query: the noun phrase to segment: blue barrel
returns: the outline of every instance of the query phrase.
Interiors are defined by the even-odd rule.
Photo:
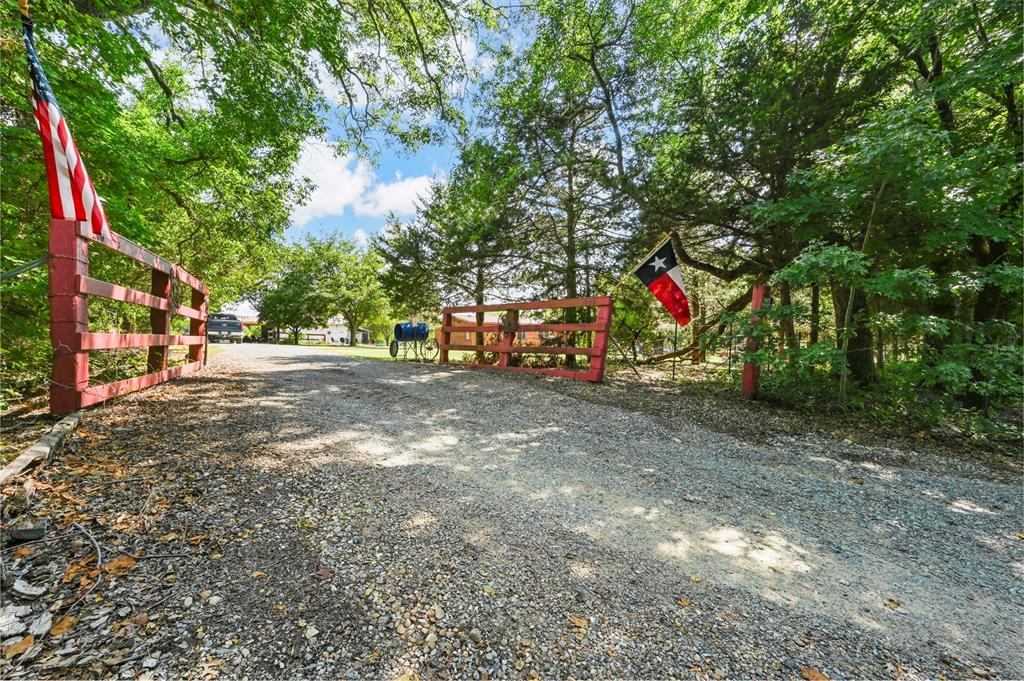
[[[406,342],[423,341],[427,339],[429,334],[429,329],[427,323],[417,323],[403,322],[395,325],[394,332],[395,340],[401,342]]]

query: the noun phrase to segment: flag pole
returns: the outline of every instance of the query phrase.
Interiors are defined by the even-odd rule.
[[[673,344],[672,371],[672,381],[675,382],[676,376],[676,356],[678,348],[678,335],[680,326],[677,320],[675,326]]]
[[[626,352],[622,347],[617,340],[613,335],[609,333],[608,336],[622,355],[625,360],[629,365],[638,378],[643,378],[637,368],[631,360]]]

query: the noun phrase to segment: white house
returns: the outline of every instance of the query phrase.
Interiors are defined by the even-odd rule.
[[[300,331],[300,339],[312,341],[321,341],[329,344],[340,345],[347,345],[350,341],[350,330],[347,322],[341,315],[330,319],[326,327],[304,328]],[[366,344],[370,342],[370,331],[360,327],[357,331],[357,342]]]

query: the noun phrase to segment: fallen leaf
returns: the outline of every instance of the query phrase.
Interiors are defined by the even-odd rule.
[[[86,563],[91,561],[87,559],[83,561],[78,561],[70,564],[63,575],[62,580],[65,584],[74,580],[80,575],[87,573],[89,570],[85,566]]]
[[[84,505],[87,503],[85,501],[67,492],[59,492],[58,497],[66,501],[75,505]]]
[[[1024,540],[1024,531],[1020,531],[1016,532],[1016,537],[1019,539]]]
[[[267,574],[263,571],[258,570],[253,572],[252,572],[251,576],[255,578],[259,578],[267,576],[265,575]]]
[[[163,535],[158,539],[162,542],[169,542],[177,538],[177,532],[170,532]]]
[[[700,576],[694,575],[695,576],[691,576],[691,581],[695,583],[698,583],[702,581],[702,579]]]
[[[676,601],[677,605],[682,606],[680,607],[685,607],[690,605],[690,603],[689,599],[681,598],[677,598]]]
[[[218,677],[219,673],[215,668],[222,665],[224,661],[214,658],[207,654],[207,661],[201,664],[200,678],[211,679]]]
[[[131,620],[127,619],[113,623],[112,627],[116,637],[121,637],[126,636],[129,632],[129,628],[134,631],[135,625]]]
[[[589,622],[586,618],[573,614],[569,614],[568,617],[572,624],[580,628],[586,628],[589,626]]]
[[[67,615],[53,625],[49,632],[51,636],[55,637],[60,636],[67,632],[74,625],[76,618],[71,615]]]
[[[852,482],[857,485],[864,485],[866,481],[862,478],[857,477],[859,478],[854,478],[853,477]]]
[[[202,534],[196,535],[187,539],[186,541],[193,546],[197,545],[206,539],[208,535]]]
[[[333,569],[326,565],[320,565],[316,572],[312,573],[312,576],[319,581],[328,581],[334,576],[335,572]]]
[[[828,681],[830,677],[810,667],[805,667],[800,670],[801,677],[807,681]]]
[[[886,600],[885,604],[892,609],[895,610],[900,609],[901,603],[897,600],[891,598]]]
[[[33,546],[23,546],[15,550],[14,555],[15,558],[20,558],[29,555],[34,551],[35,547]]]
[[[2,650],[4,658],[9,659],[24,652],[30,648],[34,642],[34,636],[30,634],[17,642],[7,646],[4,646]]]
[[[130,556],[122,555],[109,562],[105,567],[106,573],[116,576],[125,574],[137,564],[136,560]]]

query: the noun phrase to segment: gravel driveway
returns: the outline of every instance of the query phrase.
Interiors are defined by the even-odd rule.
[[[633,677],[789,677],[1024,677],[1021,650],[1024,542],[1020,485],[960,462],[954,475],[894,464],[909,454],[806,435],[751,443],[685,419],[668,424],[630,406],[589,399],[604,388],[581,385],[578,391],[533,377],[347,358],[309,347],[232,345],[204,372],[88,415],[85,425],[99,432],[140,431],[161,418],[196,424],[184,441],[206,443],[216,454],[179,463],[174,502],[165,522],[192,523],[194,532],[231,531],[233,537],[211,558],[173,565],[177,578],[166,603],[167,623],[181,638],[158,645],[163,654],[147,661],[146,674],[199,676],[216,659],[218,674],[364,678]],[[161,455],[167,443],[136,456]],[[146,494],[115,485],[122,494]]]

